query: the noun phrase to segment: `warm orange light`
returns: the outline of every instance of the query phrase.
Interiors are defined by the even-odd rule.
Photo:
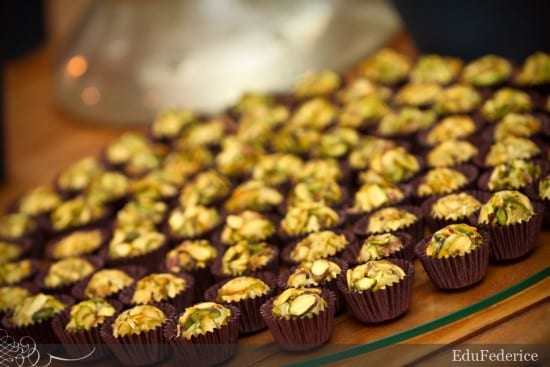
[[[68,75],[74,78],[76,78],[80,77],[87,71],[88,65],[87,61],[85,57],[81,55],[76,55],[72,57],[71,57],[67,63],[66,67]]]
[[[83,89],[81,94],[81,98],[85,105],[91,106],[95,105],[100,101],[101,97],[100,91],[96,88],[96,87],[90,86]]]

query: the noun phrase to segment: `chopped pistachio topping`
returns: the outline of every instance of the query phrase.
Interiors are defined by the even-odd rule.
[[[298,98],[306,98],[320,96],[327,96],[337,90],[341,82],[340,76],[336,72],[329,70],[324,70],[320,71],[310,71],[306,73],[298,79],[294,86],[293,91],[294,96]]]
[[[337,108],[329,101],[323,98],[318,97],[309,100],[301,104],[290,118],[289,123],[291,126],[298,127],[320,131],[324,129],[332,123],[337,113]]]
[[[173,197],[179,192],[178,184],[174,180],[169,171],[153,170],[145,176],[139,179],[132,181],[130,185],[130,191],[135,198],[144,199],[152,201]]]
[[[362,138],[358,144],[350,153],[348,159],[351,168],[356,169],[366,169],[370,164],[372,157],[392,148],[396,146],[393,141],[372,136],[367,136]]]
[[[528,138],[537,133],[541,130],[541,124],[540,120],[528,114],[508,113],[504,117],[498,124],[495,129],[494,136],[495,140],[501,140],[509,136],[523,137]]]
[[[75,198],[62,203],[52,211],[50,218],[52,225],[55,230],[63,230],[88,224],[103,217],[106,213],[106,207],[101,203],[95,202],[83,196],[79,196]]]
[[[261,109],[269,107],[273,107],[276,103],[275,99],[269,94],[247,92],[243,94],[237,102],[232,108],[235,113],[240,115],[257,109]]]
[[[401,240],[396,236],[390,233],[382,233],[384,234],[369,235],[363,242],[358,255],[356,261],[360,263],[365,263],[374,260],[378,260],[389,257],[393,254],[401,250],[404,246]]]
[[[198,122],[198,118],[193,111],[180,109],[167,109],[158,114],[152,125],[152,132],[155,137],[160,138],[173,138],[178,136],[188,126],[197,122]]]
[[[128,178],[123,174],[116,172],[104,172],[90,182],[90,184],[87,190],[87,196],[93,201],[104,203],[108,203],[112,201],[120,199],[129,193],[129,186],[130,186]]]
[[[179,201],[182,206],[201,205],[209,205],[214,203],[215,201],[223,198],[229,194],[231,186],[229,180],[224,176],[213,170],[208,170],[197,175],[194,180],[185,186],[179,198]]]
[[[19,212],[30,215],[35,215],[51,211],[58,205],[61,203],[61,198],[51,186],[41,186],[28,192],[19,200],[18,207]]]
[[[222,150],[216,157],[216,165],[220,172],[229,176],[237,176],[244,175],[251,172],[254,166],[258,161],[265,151],[260,146],[251,142],[242,142],[233,137],[227,137],[222,144]]]
[[[161,170],[173,176],[178,176],[181,178],[176,182],[179,184],[183,184],[189,176],[199,172],[201,169],[213,166],[214,162],[214,156],[209,149],[200,147],[197,148],[193,148],[188,144],[176,151],[173,151],[167,155],[163,162]]]
[[[528,94],[520,90],[509,88],[501,88],[492,97],[491,99],[486,100],[481,109],[481,112],[484,118],[490,121],[495,121],[504,117],[509,113],[516,113],[529,112],[532,107],[532,101]]]
[[[109,244],[109,257],[113,259],[143,255],[151,252],[163,245],[165,241],[165,237],[162,233],[149,231],[140,232],[135,230],[116,230],[113,235],[113,237]]]
[[[418,60],[411,72],[410,77],[412,81],[422,83],[430,83],[447,84],[456,79],[462,68],[462,62],[460,59],[451,57],[443,57],[438,55],[431,54],[427,55],[422,55]]]
[[[65,309],[66,305],[53,296],[41,293],[24,298],[22,302],[15,306],[13,315],[10,321],[15,326],[20,327],[29,325],[51,319],[57,314]]]
[[[436,83],[418,83],[412,82],[401,88],[394,97],[394,102],[400,105],[412,106],[417,107],[431,105],[437,101],[443,89]]]
[[[288,199],[288,205],[293,206],[300,202],[316,202],[328,205],[336,204],[342,201],[343,197],[342,190],[339,184],[335,181],[331,179],[313,179],[299,182],[291,189]]]
[[[65,328],[66,331],[71,332],[87,331],[104,323],[107,318],[113,316],[116,312],[115,308],[109,303],[103,299],[99,298],[91,298],[93,299],[86,300],[72,306],[70,310],[70,319]]]
[[[385,115],[380,122],[377,128],[377,132],[384,136],[388,136],[400,134],[407,134],[419,131],[430,127],[436,120],[436,113],[431,110],[422,110],[412,107],[404,107],[396,112],[391,112]]]
[[[538,190],[539,198],[546,200],[550,199],[550,175],[545,176],[547,177],[542,178],[539,182],[538,186]]]
[[[447,168],[434,168],[427,173],[422,182],[418,187],[417,192],[420,197],[448,193],[466,185],[469,179],[462,173],[453,169]]]
[[[399,230],[412,224],[418,220],[417,216],[405,210],[392,207],[387,208],[383,208],[375,212],[370,216],[366,230],[369,233],[380,233]]]
[[[531,202],[527,196],[517,191],[504,190],[493,194],[487,203],[483,204],[480,211],[478,221],[482,224],[487,224],[493,226],[500,225],[504,226],[529,221],[534,214],[535,214]]]
[[[342,127],[355,128],[360,128],[369,126],[374,124],[386,115],[390,109],[386,102],[378,96],[373,94],[352,100],[346,103],[342,109],[338,117],[338,125]]]
[[[86,231],[76,231],[64,237],[55,244],[53,251],[53,257],[57,259],[83,255],[91,253],[98,249],[101,245],[103,241],[103,236],[101,230],[90,230]]]
[[[462,114],[472,112],[481,102],[481,96],[474,88],[467,85],[462,85],[458,84],[443,90],[443,92],[439,94],[438,100],[434,107],[437,112],[441,114]]]
[[[404,198],[404,192],[396,186],[390,183],[366,183],[361,186],[355,194],[353,207],[350,210],[354,212],[368,212],[386,205],[398,202]]]
[[[368,96],[375,96],[380,98],[385,101],[389,100],[392,94],[391,89],[377,84],[370,80],[362,77],[357,77],[359,78],[354,79],[350,84],[338,91],[336,96],[339,101],[345,104],[347,104],[352,101],[361,99]]]
[[[112,326],[113,336],[117,338],[126,336],[139,334],[143,332],[147,332],[160,326],[166,321],[167,317],[163,311],[156,307],[151,305],[139,305],[122,312],[115,320]]]
[[[444,142],[448,140],[452,140],[464,138],[472,134],[476,129],[475,123],[469,116],[463,115],[455,115],[446,117],[443,119],[431,129],[427,136],[427,140],[428,144],[433,145]]]
[[[525,61],[516,79],[519,85],[540,85],[550,83],[550,54],[542,52],[536,52],[528,57]]]
[[[111,296],[117,293],[134,282],[133,278],[121,270],[115,269],[103,269],[93,274],[88,283],[84,291],[84,296],[88,298],[92,298],[96,297],[103,298]]]
[[[35,230],[37,226],[34,220],[26,214],[20,213],[15,213],[13,214],[7,214],[0,217],[0,238],[9,239],[18,239]]]
[[[29,259],[25,259],[20,261],[12,262],[5,263],[0,265],[0,285],[10,285],[15,284],[31,276],[33,271],[32,263]]]
[[[281,204],[283,200],[283,195],[278,190],[267,185],[265,182],[257,180],[251,180],[243,183],[236,187],[225,203],[225,207],[228,212],[233,213],[240,212],[244,210],[248,210],[263,211],[268,210],[276,206]]]
[[[218,252],[215,247],[212,246],[208,240],[185,240],[175,248],[169,251],[166,257],[166,266],[168,270],[173,273],[178,273],[184,271],[193,271],[193,270],[206,268],[207,265],[216,258]]]
[[[73,258],[69,258],[57,261],[51,265],[44,280],[44,285],[48,288],[53,288],[72,284],[81,279],[93,273],[95,269],[91,263],[82,258],[75,257]]]
[[[273,127],[269,124],[271,121],[258,120],[255,118],[250,116],[250,114],[247,114],[242,117],[240,122],[239,122],[237,131],[234,136],[240,142],[244,144],[254,144],[264,146],[266,145],[271,137]],[[262,157],[260,156],[258,159]]]
[[[7,242],[1,241],[0,242],[0,264],[1,264],[12,261],[17,259],[22,255],[23,251],[21,247],[19,245]]]
[[[320,157],[333,158],[338,158],[344,156],[359,143],[359,135],[355,129],[347,128],[336,128],[331,131],[326,133],[322,136],[318,146],[314,150],[313,154]]]
[[[170,273],[154,273],[140,279],[136,283],[135,290],[131,302],[134,304],[147,304],[164,301],[175,297],[187,288],[187,283],[185,279]]]
[[[190,307],[186,308],[183,314],[179,317],[177,327],[177,336],[187,340],[200,335],[205,335],[210,332],[213,332],[227,324],[232,314],[231,310],[223,305],[212,302],[202,302]]]
[[[346,274],[348,289],[351,291],[359,292],[366,291],[375,291],[392,286],[405,278],[405,273],[402,268],[388,260],[377,260],[375,261],[370,261],[364,264],[359,265],[352,269],[348,269]]]
[[[320,230],[332,227],[340,223],[341,219],[338,213],[331,208],[321,203],[311,202],[299,202],[294,206],[289,208],[285,216],[281,222],[281,227],[284,233],[290,235],[296,235],[320,231]]]
[[[330,179],[335,181],[339,181],[343,176],[343,175],[337,160],[330,158],[326,158],[324,159],[313,159],[306,162],[305,163],[300,171],[295,173],[294,178],[296,181],[300,181],[322,179]]]
[[[227,216],[224,228],[223,228],[221,236],[221,241],[226,244],[234,244],[242,241],[247,242],[256,242],[264,240],[274,234],[276,229],[274,223],[260,213],[252,211],[246,211],[236,214]]]
[[[221,221],[221,219],[216,208],[211,208],[198,205],[183,208],[179,207],[172,211],[168,219],[168,225],[171,234],[178,237],[190,238],[202,235],[215,228]]]
[[[237,302],[248,299],[252,299],[267,294],[270,289],[268,285],[258,278],[247,276],[241,276],[232,279],[219,288],[216,300],[219,302]]]
[[[509,136],[491,145],[490,149],[485,158],[485,163],[489,166],[493,166],[513,160],[518,159],[528,159],[533,157],[540,153],[539,147],[532,141],[528,139]]]
[[[63,190],[80,191],[85,189],[95,177],[102,173],[102,168],[96,158],[92,157],[88,157],[80,160],[70,166],[60,173],[57,179],[57,183]]]
[[[339,265],[332,261],[324,259],[320,259],[312,261],[301,263],[288,278],[286,286],[295,288],[308,287],[313,287],[321,285],[323,283],[328,282],[336,278],[342,271],[341,267]]]
[[[288,288],[273,300],[272,316],[283,319],[302,318],[310,318],[319,314],[328,307],[327,302],[322,296],[322,292],[321,289],[315,288]]]
[[[384,84],[394,84],[404,79],[410,71],[411,67],[409,60],[404,56],[390,49],[383,49],[367,59],[359,65],[359,73],[363,76],[376,82]]]
[[[136,231],[145,228],[151,230],[163,220],[168,209],[166,204],[162,201],[140,200],[134,200],[129,202],[117,213],[116,224],[117,229],[122,229],[130,231]]]
[[[262,181],[268,185],[276,185],[284,183],[290,180],[293,175],[301,170],[303,163],[301,159],[295,155],[282,153],[276,153],[263,156],[255,166],[252,175],[254,180]]]
[[[477,230],[477,228],[462,223],[460,224],[451,224],[435,232],[432,236],[428,243],[425,251],[427,256],[436,257],[439,259],[465,255],[483,244],[483,237]]]
[[[460,193],[456,194],[450,194],[439,199],[431,206],[430,215],[435,218],[450,220],[465,219],[481,207],[481,203],[474,197],[466,193]]]
[[[297,154],[309,152],[312,148],[316,146],[320,140],[321,136],[321,132],[308,128],[292,126],[285,126],[277,132],[275,134],[271,142],[272,147],[275,151],[289,153]]]
[[[263,135],[263,129],[273,130],[279,127],[286,122],[290,114],[289,110],[286,106],[280,105],[276,105],[269,107],[259,107],[252,110],[248,111],[241,116],[239,120],[239,128],[238,133],[241,138],[250,138],[255,134],[260,134],[260,138],[264,139],[267,137]],[[251,135],[246,132],[247,129],[256,130]],[[259,125],[259,130],[256,125]]]
[[[489,179],[488,188],[492,191],[497,191],[506,189],[513,190],[525,187],[539,177],[541,173],[541,169],[539,165],[531,161],[519,160],[514,160],[497,165],[493,170]]]
[[[222,141],[225,133],[226,125],[222,118],[214,117],[208,121],[188,127],[183,133],[182,139],[178,141],[178,144],[192,148],[201,147],[218,144]]]
[[[479,150],[472,144],[470,142],[458,140],[448,140],[436,146],[428,153],[427,158],[428,164],[432,167],[448,167],[460,164],[466,162],[475,156]]]
[[[107,147],[106,156],[109,161],[115,164],[122,164],[131,160],[133,156],[139,152],[146,151],[150,149],[149,145],[145,137],[136,133],[125,133]]]
[[[393,183],[403,182],[411,178],[421,169],[417,159],[404,148],[402,147],[394,147],[396,148],[389,149],[373,157],[370,166],[371,170],[378,174],[386,180]]]
[[[274,250],[266,242],[252,243],[241,242],[227,248],[222,257],[222,273],[228,275],[240,275],[247,271],[256,271],[267,265],[274,255]]]
[[[31,296],[31,292],[27,289],[22,287],[14,286],[6,286],[4,287],[0,287],[0,312],[5,312],[16,309],[14,308],[22,303],[23,303],[24,299]]]
[[[464,67],[462,78],[465,82],[472,84],[478,87],[491,86],[503,82],[511,76],[512,70],[512,65],[504,58],[493,55],[487,55],[473,61]]]
[[[339,252],[346,248],[348,241],[344,235],[338,234],[331,231],[323,231],[319,232],[311,233],[299,242],[291,252],[289,257],[295,262],[300,263],[306,261],[312,261],[336,255]]]

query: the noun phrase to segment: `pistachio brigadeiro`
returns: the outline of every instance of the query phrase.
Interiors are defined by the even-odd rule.
[[[120,210],[117,213],[115,224],[117,229],[129,231],[136,231],[146,229],[153,231],[158,224],[162,222],[167,212],[168,208],[167,204],[161,201],[144,199],[142,200],[133,200],[129,202]]]
[[[395,142],[391,140],[370,136],[362,137],[359,143],[350,153],[348,159],[349,164],[353,169],[360,170],[368,168],[370,164],[372,157],[396,146]]]
[[[36,215],[48,212],[52,210],[61,203],[61,197],[51,186],[39,186],[37,188],[27,192],[19,200],[17,206],[19,212],[29,215]]]
[[[224,174],[230,176],[241,176],[251,172],[254,166],[258,161],[260,157],[264,154],[264,150],[257,144],[250,142],[242,142],[233,137],[226,137],[222,144],[222,150],[216,157],[216,165],[219,171]]]
[[[326,158],[322,159],[312,159],[305,162],[301,170],[295,173],[294,177],[295,181],[303,181],[313,179],[332,179],[330,180],[338,181],[342,179],[343,175],[337,160],[330,158]]]
[[[115,338],[138,334],[152,330],[162,325],[167,318],[166,314],[160,309],[151,305],[138,305],[122,312],[115,320],[112,326],[112,331]]]
[[[75,231],[64,237],[54,244],[52,254],[54,259],[58,259],[88,254],[93,252],[101,246],[103,242],[103,235],[100,229],[95,230],[81,231]]]
[[[108,203],[125,197],[129,191],[129,179],[121,173],[117,172],[103,172],[97,177],[93,179],[87,189],[87,197],[95,201],[103,203]]]
[[[103,298],[111,296],[117,293],[134,282],[133,278],[122,270],[114,269],[102,269],[93,274],[88,282],[84,291],[84,296],[88,298],[92,298],[96,297]]]
[[[75,198],[64,202],[63,202],[52,211],[50,215],[51,224],[54,230],[64,230],[89,224],[104,217],[107,213],[106,207],[101,203],[90,200],[82,195]]]
[[[204,303],[199,303],[185,309],[184,313],[179,317],[177,325],[177,337],[188,339],[201,335],[205,335],[218,329],[227,324],[232,314],[231,310],[223,305],[212,302],[202,302]]]
[[[405,278],[405,273],[402,268],[388,260],[377,260],[365,263],[348,270],[346,274],[348,289],[352,291],[360,292],[365,291],[375,291],[388,288]]]
[[[541,129],[541,123],[539,119],[530,114],[508,113],[504,117],[497,125],[494,132],[494,139],[498,141],[510,136],[523,137],[528,138],[539,132]]]
[[[57,178],[57,184],[62,190],[75,191],[82,191],[88,186],[95,177],[102,173],[103,169],[97,159],[93,157],[86,157],[76,162],[61,172]]]
[[[374,94],[347,101],[341,110],[338,116],[338,126],[345,128],[350,128],[359,129],[374,125],[390,111],[390,108],[384,99]]]
[[[481,109],[481,112],[484,118],[490,121],[495,121],[505,117],[506,114],[511,113],[516,113],[529,112],[532,108],[532,101],[528,94],[519,90],[511,88],[502,88],[495,93],[492,98],[485,101]]]
[[[319,145],[314,148],[313,155],[326,158],[339,158],[344,156],[359,143],[359,139],[360,137],[358,133],[355,129],[344,127],[338,127],[323,134],[319,142]]]
[[[378,260],[389,257],[393,254],[403,249],[404,245],[400,238],[393,234],[389,233],[384,233],[382,234],[371,235],[364,240],[362,244],[358,255],[355,260],[359,263],[365,263],[374,260]]]
[[[410,74],[410,79],[415,82],[428,83],[448,84],[457,78],[462,69],[462,62],[460,59],[452,57],[444,57],[433,54],[429,54],[427,55],[422,55],[419,57]]]
[[[171,235],[178,237],[190,238],[202,235],[215,228],[221,222],[221,218],[216,208],[207,207],[199,205],[194,206],[189,206],[184,208],[178,207],[171,212],[168,219],[168,228]]]
[[[26,288],[17,286],[5,286],[0,288],[0,312],[5,312],[13,309],[17,306],[22,303],[24,299],[32,295],[30,291]]]
[[[342,272],[342,268],[335,262],[325,259],[320,259],[301,263],[289,276],[287,282],[287,286],[295,288],[306,287],[313,287],[321,285],[323,283],[328,282],[334,279]]]
[[[532,161],[520,160],[514,160],[497,165],[493,170],[490,176],[487,186],[492,191],[496,191],[506,189],[519,189],[525,187],[539,177],[541,173],[541,169],[539,165]]]
[[[14,213],[12,214],[6,214],[0,217],[0,238],[11,240],[19,239],[32,232],[37,228],[37,224],[29,215],[21,213]]]
[[[23,249],[18,245],[10,242],[0,241],[0,264],[10,262],[19,258],[23,253]]]
[[[538,188],[538,194],[541,199],[545,200],[549,200],[550,198],[550,175],[547,175],[547,176],[543,178],[539,181]]]
[[[485,164],[489,166],[495,166],[502,163],[505,163],[511,160],[518,159],[528,159],[540,154],[540,148],[532,141],[528,139],[511,136],[508,136],[499,141],[498,141],[491,145],[490,149],[485,158]]]
[[[447,195],[437,200],[431,207],[430,212],[430,216],[440,219],[452,220],[456,220],[460,218],[466,218],[481,207],[481,203],[472,195],[465,193],[459,193]]]
[[[348,244],[347,238],[342,234],[338,234],[331,231],[321,231],[317,232],[311,233],[297,243],[293,250],[291,251],[290,256],[291,260],[295,262],[313,261],[319,259],[333,256],[344,249]]]
[[[460,164],[468,161],[477,155],[478,150],[474,145],[467,141],[455,140],[448,140],[436,146],[428,153],[427,158],[428,164],[433,167],[448,167]]]
[[[86,300],[72,306],[70,310],[70,317],[69,322],[65,325],[65,330],[69,332],[74,332],[87,331],[104,323],[107,318],[112,316],[116,313],[116,309],[109,303],[103,299],[99,298],[91,298],[93,299]]]
[[[326,96],[331,94],[337,90],[341,83],[341,78],[337,73],[331,70],[323,70],[319,71],[310,71],[301,76],[296,82],[293,87],[293,95],[297,98],[308,98],[318,96]]]
[[[394,102],[400,105],[418,107],[431,105],[437,101],[442,90],[438,83],[422,82],[411,82],[400,89],[394,97]]]
[[[8,262],[0,265],[0,285],[10,285],[18,283],[23,280],[31,276],[34,271],[32,262],[28,259],[23,259],[23,260],[12,262]]]
[[[275,255],[274,249],[265,242],[251,243],[240,242],[227,248],[222,257],[221,266],[222,273],[226,275],[239,275],[244,273],[247,271],[257,271],[268,264]]]
[[[255,166],[252,173],[253,179],[262,181],[268,185],[278,185],[289,181],[295,173],[301,170],[303,164],[302,159],[292,154],[280,153],[264,155]]]
[[[178,145],[180,145],[194,148],[199,147],[204,147],[219,144],[222,140],[225,133],[226,125],[221,117],[213,117],[202,123],[193,125],[184,130],[181,139],[178,140]]]
[[[19,327],[25,326],[51,319],[54,316],[65,309],[66,305],[52,295],[48,295],[41,293],[24,298],[22,302],[16,306],[10,321],[14,326]]]
[[[493,194],[487,203],[483,204],[480,210],[478,221],[481,224],[487,224],[493,226],[499,225],[504,226],[525,222],[530,220],[535,214],[532,204],[527,196],[517,191],[503,190]]]
[[[395,84],[405,79],[411,68],[411,65],[409,61],[405,56],[390,49],[382,49],[362,62],[359,66],[359,74],[369,79],[382,84]]]
[[[169,171],[155,170],[151,171],[143,177],[132,181],[129,190],[134,197],[148,199],[152,201],[157,200],[174,197],[179,191],[179,186],[178,178]]]
[[[336,117],[337,110],[336,106],[324,98],[316,97],[304,102],[299,106],[297,108],[294,113],[290,118],[289,125],[295,127],[299,127],[321,131],[330,125]]]
[[[394,183],[403,182],[413,177],[420,169],[419,163],[415,156],[411,154],[403,147],[394,147],[396,148],[389,149],[373,157],[370,166],[371,170],[380,175],[388,181]]]
[[[51,265],[44,279],[44,285],[48,288],[53,288],[75,283],[77,281],[93,273],[96,268],[90,262],[83,258],[73,257],[57,261]]]
[[[179,176],[180,180],[179,183],[183,183],[185,179],[202,170],[213,166],[214,162],[214,156],[208,148],[200,147],[193,147],[186,145],[179,150],[172,151],[165,156],[162,165],[161,170],[175,176]]]
[[[223,198],[229,194],[231,186],[229,181],[225,176],[214,170],[209,170],[199,174],[190,182],[184,187],[179,198],[179,201],[182,206],[199,205],[206,205],[213,204],[214,202]]]
[[[462,114],[470,113],[471,112],[478,107],[482,100],[481,96],[474,88],[467,85],[456,84],[442,91],[439,95],[438,100],[434,106],[434,109],[437,113],[445,115]]]
[[[285,216],[281,222],[281,230],[287,235],[296,235],[305,234],[310,232],[314,232],[329,228],[338,225],[341,221],[340,215],[331,208],[321,203],[311,202],[300,202],[289,208]]]
[[[140,232],[133,230],[118,230],[114,232],[113,237],[109,244],[109,258],[114,259],[137,256],[149,253],[162,246],[165,242],[166,238],[162,233],[149,231]]]
[[[377,133],[383,136],[403,135],[406,134],[414,133],[429,127],[436,121],[436,112],[429,110],[421,110],[417,108],[409,107],[404,107],[396,112],[391,112],[385,115],[380,122],[377,128]]]
[[[293,206],[300,202],[320,202],[329,205],[339,204],[343,198],[343,193],[341,188],[337,181],[329,178],[324,179],[312,179],[301,181],[295,184],[289,194],[287,203],[289,206]]]
[[[258,212],[250,211],[245,211],[239,214],[227,215],[226,222],[221,234],[221,241],[226,244],[234,244],[242,241],[249,242],[257,242],[266,239],[275,233],[276,228],[273,222]]]
[[[151,126],[153,136],[157,138],[166,138],[171,139],[180,135],[184,129],[199,121],[194,111],[182,109],[166,109],[157,115]]]
[[[405,195],[403,191],[395,185],[390,183],[366,183],[361,186],[355,194],[353,207],[350,210],[354,212],[367,212],[381,207],[388,204],[396,203],[403,199]]]
[[[321,138],[321,132],[308,128],[300,126],[285,125],[275,133],[270,143],[271,146],[274,151],[279,152],[295,154],[306,154],[317,145]]]
[[[236,187],[225,203],[226,210],[233,213],[245,210],[249,210],[264,211],[274,207],[282,203],[283,197],[279,191],[267,185],[263,181],[255,180],[250,180]]]
[[[471,62],[464,68],[462,76],[463,81],[478,87],[483,87],[495,85],[503,82],[511,76],[512,70],[512,66],[509,61],[501,57],[494,55],[486,55]]]
[[[167,270],[173,273],[178,273],[184,271],[191,271],[205,268],[209,263],[215,259],[218,253],[217,249],[207,240],[185,240],[167,253],[166,260],[166,266]]]
[[[268,293],[270,289],[268,285],[260,279],[258,278],[247,276],[240,276],[230,280],[218,289],[216,299],[219,302],[237,302],[248,299],[259,297]]]
[[[187,282],[185,279],[170,273],[153,273],[137,281],[135,286],[135,290],[131,300],[132,304],[146,304],[165,301],[174,297],[187,288]]]
[[[462,173],[454,169],[442,167],[444,168],[436,168],[429,171],[424,178],[418,187],[417,192],[418,196],[426,196],[447,193],[460,188],[466,185],[469,179]]]
[[[317,288],[288,288],[274,299],[271,312],[274,317],[283,319],[302,318],[310,318],[324,311],[328,306],[327,302],[322,296],[321,290]]]
[[[439,230],[433,234],[426,247],[426,255],[439,258],[446,258],[454,256],[462,256],[472,251],[483,244],[483,238],[476,228],[463,223],[451,224]]]
[[[426,137],[427,144],[434,145],[450,140],[462,139],[468,137],[476,130],[476,126],[472,118],[466,115],[454,115],[446,117],[432,127]]]
[[[369,233],[378,233],[399,230],[412,224],[419,219],[416,215],[405,210],[393,207],[389,207],[378,210],[370,216],[366,230]]]
[[[521,85],[534,86],[550,83],[550,54],[542,52],[536,52],[528,57],[523,64],[516,78],[516,82]]]
[[[353,101],[359,100],[369,96],[377,97],[387,102],[392,96],[392,90],[369,79],[359,76],[357,76],[346,85],[341,88],[336,94],[337,100],[344,104],[347,104]]]

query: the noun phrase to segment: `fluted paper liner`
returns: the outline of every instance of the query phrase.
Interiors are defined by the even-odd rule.
[[[151,330],[137,334],[122,336],[117,338],[113,336],[112,326],[117,317],[112,318],[104,323],[100,329],[101,338],[108,346],[111,351],[121,364],[128,366],[141,366],[150,365],[164,360],[170,355],[170,348],[163,334],[163,329],[165,325],[175,318],[176,314],[175,308],[168,304],[156,304],[155,306],[162,310],[165,314],[167,318],[164,323]]]
[[[65,328],[70,319],[70,308],[67,309],[55,316],[52,322],[52,329],[61,342],[69,358],[80,358],[84,356],[89,355],[84,361],[94,361],[104,358],[110,354],[110,349],[101,338],[100,331],[102,323],[88,330],[76,331],[69,332]],[[117,301],[112,300],[108,301],[116,310],[116,314],[120,313],[123,307],[121,303]],[[103,321],[114,319],[114,316]]]
[[[335,297],[331,290],[322,289],[322,296],[327,302],[327,307],[317,315],[310,317],[285,319],[273,317],[272,312],[274,297],[269,300],[261,306],[260,311],[267,325],[275,340],[281,348],[290,351],[303,351],[315,348],[327,343],[331,336],[333,330],[335,305]]]
[[[431,281],[437,288],[447,290],[464,288],[475,284],[481,281],[485,276],[487,272],[489,262],[490,244],[489,234],[485,231],[480,231],[483,238],[483,243],[471,251],[461,256],[454,256],[446,258],[438,258],[426,255],[426,248],[432,236],[428,236],[416,245],[416,253]]]
[[[347,303],[353,314],[360,322],[367,323],[379,323],[397,318],[407,312],[410,305],[413,285],[414,281],[414,267],[413,263],[407,260],[399,259],[390,259],[390,261],[399,266],[405,271],[405,278],[391,286],[374,291],[351,291],[348,289],[346,277],[339,279],[338,284],[340,291],[343,293]]]
[[[177,337],[177,324],[179,317],[175,318],[166,324],[164,328],[164,335],[166,339],[172,346],[176,357],[189,366],[211,366],[220,364],[232,358],[237,351],[240,312],[237,307],[230,305],[224,305],[231,310],[231,315],[225,325],[203,335],[199,335],[188,339],[181,337]]]

